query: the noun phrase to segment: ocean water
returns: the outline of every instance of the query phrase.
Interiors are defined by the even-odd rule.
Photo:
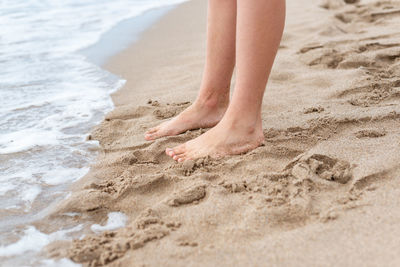
[[[151,9],[180,3],[185,0],[13,0],[0,0],[0,211],[0,266],[11,258],[24,254],[33,257],[45,245],[54,240],[68,238],[68,233],[80,230],[79,226],[48,235],[43,234],[33,227],[32,223],[46,215],[53,205],[67,196],[69,185],[87,173],[90,163],[95,159],[98,146],[97,142],[85,140],[92,127],[101,121],[106,112],[112,109],[111,93],[123,85],[124,81],[93,63],[81,52],[97,44],[101,38],[121,21],[138,16]],[[46,261],[42,265],[51,265],[56,262]],[[34,261],[29,261],[25,266],[30,266]],[[94,229],[102,229],[99,225]],[[72,264],[65,260],[66,265]]]

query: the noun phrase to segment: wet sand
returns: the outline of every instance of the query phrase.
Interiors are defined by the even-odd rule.
[[[126,227],[100,234],[89,233],[83,239],[53,244],[48,248],[49,256],[67,257],[86,266],[278,266],[398,266],[400,262],[400,132],[400,52],[398,25],[400,6],[398,1],[365,0],[354,4],[346,4],[343,0],[329,1],[289,0],[286,29],[264,98],[263,119],[265,145],[246,154],[217,160],[207,158],[181,164],[176,163],[163,153],[165,148],[188,141],[208,129],[193,130],[180,135],[147,142],[143,137],[145,130],[176,115],[193,101],[199,87],[205,54],[206,0],[193,0],[178,7],[144,33],[140,41],[113,57],[106,65],[106,69],[127,79],[127,84],[113,95],[115,108],[93,132],[91,138],[100,141],[102,152],[88,175],[74,186],[72,195],[58,207],[51,220],[65,220],[65,212],[76,212],[75,221],[91,220],[104,225],[107,220],[107,213],[118,211],[129,216]]]

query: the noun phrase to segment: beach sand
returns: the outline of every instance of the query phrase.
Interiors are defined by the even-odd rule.
[[[108,212],[120,211],[129,217],[126,227],[100,234],[89,233],[81,240],[54,243],[47,248],[48,256],[67,257],[86,266],[283,266],[400,266],[400,50],[398,25],[400,6],[398,1],[328,1],[288,0],[286,29],[264,98],[262,116],[266,144],[246,154],[217,160],[207,158],[178,164],[165,155],[164,149],[181,143],[202,134],[206,129],[193,130],[180,135],[147,142],[143,137],[145,130],[176,115],[193,101],[199,88],[205,54],[206,0],[194,0],[181,5],[169,13],[142,35],[141,40],[112,58],[106,65],[107,69],[127,80],[127,84],[112,96],[116,107],[93,132],[89,138],[99,140],[102,150],[90,173],[73,186],[71,196],[58,206],[48,221],[67,220],[65,212],[76,212],[75,222],[89,220],[102,224],[106,224]],[[50,223],[40,222],[39,228],[51,229]]]

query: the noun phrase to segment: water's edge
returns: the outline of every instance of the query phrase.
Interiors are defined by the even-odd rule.
[[[77,52],[85,57],[89,61],[121,81],[120,86],[113,91],[122,89],[124,83],[123,79],[103,68],[106,62],[115,55],[137,42],[140,38],[141,34],[172,10],[181,4],[172,4],[166,6],[158,7],[148,10],[137,16],[123,20],[106,32],[100,37],[99,41],[92,45]],[[37,247],[43,247],[50,242],[55,241],[60,233],[65,234],[75,231],[79,232],[82,228],[81,224],[73,228],[69,227],[66,229],[58,231],[53,234],[46,235],[41,233],[31,226],[27,228],[24,235],[18,242],[9,245],[18,250],[18,246],[24,243],[37,242],[32,239],[40,241],[34,250],[38,252]],[[0,266],[19,266],[19,264],[25,264],[29,262],[29,266],[53,266],[58,265],[69,266],[69,262],[55,262],[52,260],[45,260],[42,256],[38,256],[33,259],[27,254],[33,255],[29,253],[17,258],[13,257],[5,260],[0,260]],[[57,206],[63,199],[54,199],[45,209],[29,219],[31,223],[39,222],[52,213]],[[67,185],[64,193],[67,194],[71,192],[71,185]],[[97,159],[97,152],[93,149],[92,153],[96,153],[92,156],[95,162]],[[81,176],[77,181],[81,180],[85,176]],[[110,95],[110,99],[113,92],[111,90]],[[46,199],[40,200],[46,202]],[[63,229],[62,225],[58,226]]]

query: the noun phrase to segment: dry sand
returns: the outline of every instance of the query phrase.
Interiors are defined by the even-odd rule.
[[[116,107],[94,131],[92,138],[100,141],[102,152],[89,174],[75,185],[72,196],[62,204],[52,216],[52,220],[66,220],[65,212],[79,212],[74,221],[93,220],[104,225],[109,211],[121,211],[129,216],[127,227],[97,235],[89,233],[84,239],[50,246],[47,251],[54,257],[66,256],[77,262],[92,266],[108,265],[113,266],[400,266],[400,35],[399,31],[400,1],[366,1],[346,4],[343,0],[332,1],[288,0],[287,23],[284,36],[264,99],[263,120],[266,144],[247,154],[218,160],[204,159],[179,165],[164,154],[164,149],[200,135],[205,129],[190,131],[178,136],[147,142],[142,138],[145,130],[177,114],[193,101],[199,86],[204,59],[206,0],[194,0],[176,8],[145,33],[140,41],[113,58],[105,67],[128,80],[126,86],[113,96]]]

